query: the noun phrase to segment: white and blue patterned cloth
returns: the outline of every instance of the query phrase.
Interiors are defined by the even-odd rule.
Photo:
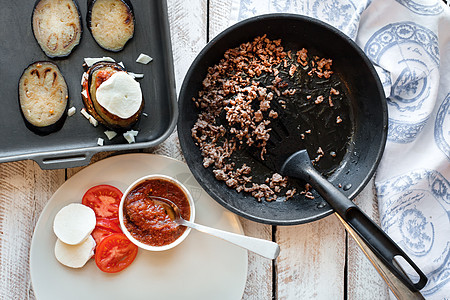
[[[426,299],[450,299],[450,88],[450,9],[442,0],[233,0],[231,24],[250,17],[267,13],[282,12],[296,13],[316,18],[328,23],[339,29],[350,37],[361,47],[377,69],[387,97],[389,117],[388,139],[383,157],[376,174],[375,181],[380,212],[381,226],[417,264],[426,274],[429,280],[421,292]]]

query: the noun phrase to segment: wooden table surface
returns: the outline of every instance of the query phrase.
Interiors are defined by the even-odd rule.
[[[389,295],[387,286],[335,216],[331,216],[309,224],[285,227],[264,225],[240,218],[246,235],[276,241],[281,246],[281,254],[275,262],[248,253],[248,276],[243,299],[387,299]],[[21,161],[0,164],[0,299],[34,299],[29,270],[29,250],[34,227],[43,208],[54,192],[69,178],[82,169],[78,168],[51,170],[42,170],[34,161]],[[230,25],[230,16],[231,4],[229,0],[192,0],[188,1],[168,0],[168,15],[170,24],[177,93],[180,88],[185,74],[192,61],[207,42]],[[378,221],[378,212],[372,179],[356,201],[367,214]],[[183,159],[175,132],[158,147],[142,151],[167,155],[180,160]],[[93,157],[93,162],[106,157],[112,153],[101,153]]]

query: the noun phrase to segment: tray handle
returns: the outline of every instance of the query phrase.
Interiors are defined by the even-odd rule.
[[[77,167],[85,166],[89,164],[94,153],[89,151],[78,152],[60,151],[55,152],[49,152],[44,154],[44,155],[33,158],[34,161],[39,165],[42,170],[61,169]]]

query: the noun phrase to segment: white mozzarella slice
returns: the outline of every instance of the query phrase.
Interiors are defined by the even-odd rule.
[[[104,108],[112,114],[124,119],[129,118],[139,111],[142,103],[142,94],[140,84],[130,75],[125,72],[117,72],[100,85],[96,92],[97,102]]]
[[[53,230],[57,237],[63,242],[70,245],[77,245],[84,241],[91,233],[95,227],[96,223],[96,219],[95,212],[89,207],[79,203],[72,203],[62,208],[56,215],[53,224]]]
[[[64,243],[58,238],[55,245],[55,256],[58,261],[62,264],[69,267],[74,268],[79,268],[83,267],[90,258],[94,255],[94,251],[96,243],[92,236],[88,236],[83,242],[77,245],[69,245]]]

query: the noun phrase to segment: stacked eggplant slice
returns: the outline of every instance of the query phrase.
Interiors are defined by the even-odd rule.
[[[60,128],[64,121],[66,114],[68,99],[68,88],[63,76],[56,65],[50,62],[35,62],[27,67],[24,71],[19,82],[19,101],[22,113],[28,127],[33,131],[39,134],[47,134]]]
[[[51,58],[68,56],[79,43],[82,35],[82,28],[81,15],[79,11],[77,3],[73,0],[62,0],[58,1],[46,0],[38,0],[35,5],[32,17],[32,26],[34,35],[38,43],[46,55]]]
[[[98,45],[107,50],[116,52],[122,50],[127,42],[134,36],[135,22],[134,14],[131,2],[128,0],[91,0],[88,7],[87,20],[88,27],[91,33]]]
[[[117,63],[109,62],[98,62],[90,67],[83,75],[82,80],[82,96],[84,104],[88,112],[99,122],[108,128],[121,131],[129,129],[137,122],[144,106],[144,102],[141,89],[139,83],[135,81],[133,77],[127,73],[125,69]]]

